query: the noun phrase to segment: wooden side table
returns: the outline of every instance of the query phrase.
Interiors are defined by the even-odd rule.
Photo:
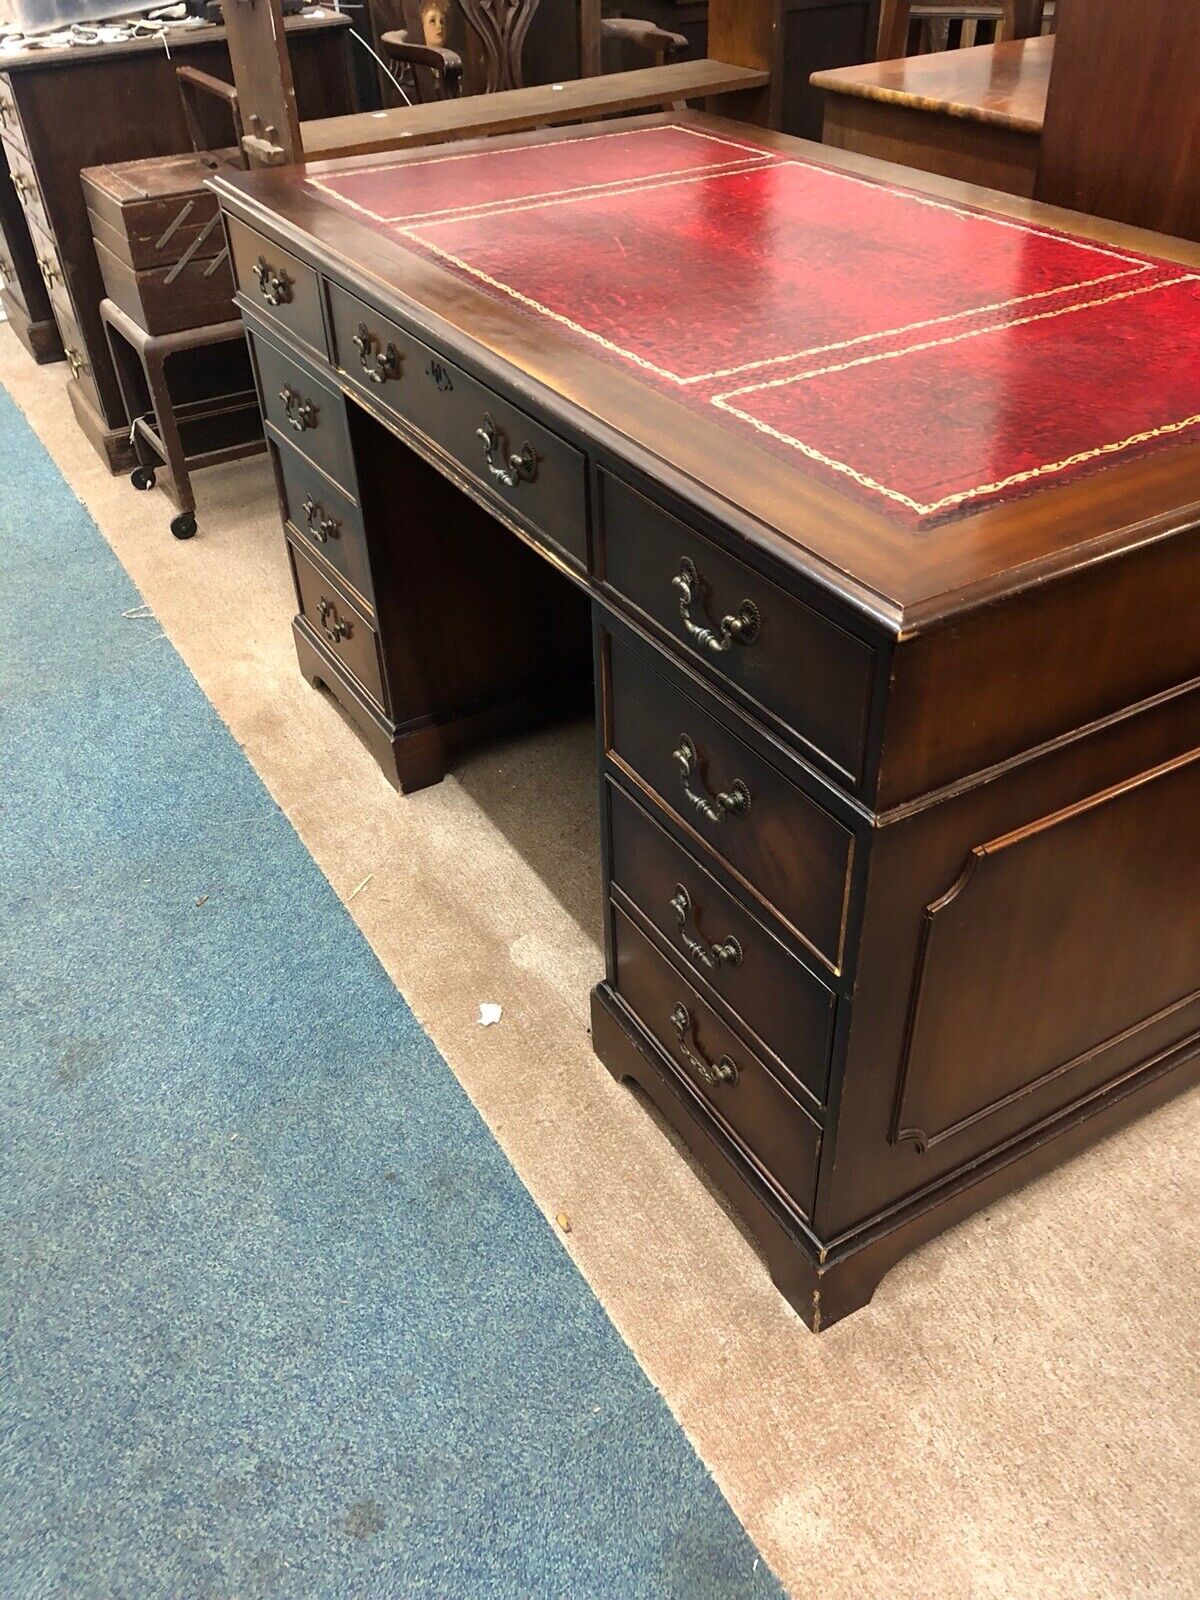
[[[824,142],[832,146],[1025,197],[1034,194],[1055,40],[1048,36],[898,59],[813,74],[811,83],[825,95]]]
[[[159,335],[149,334],[110,299],[103,300],[99,309],[123,403],[131,420],[130,440],[137,462],[130,479],[136,489],[152,489],[162,471],[165,477],[164,488],[178,509],[169,526],[176,539],[190,539],[197,530],[191,472],[265,451],[257,398],[241,319]],[[168,381],[168,363],[180,353],[210,351],[232,355],[232,367],[244,366],[244,385],[230,389],[225,377],[219,395],[177,398]]]

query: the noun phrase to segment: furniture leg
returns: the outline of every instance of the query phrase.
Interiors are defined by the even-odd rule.
[[[193,533],[195,504],[187,462],[175,414],[166,372],[166,365],[171,353],[157,336],[147,340],[143,356],[147,385],[158,434],[161,440],[171,484],[171,491],[181,515],[175,521],[191,520]]]

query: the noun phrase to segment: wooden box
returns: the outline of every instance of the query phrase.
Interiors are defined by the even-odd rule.
[[[209,155],[174,155],[90,168],[80,173],[106,294],[149,334],[166,334],[226,321],[237,315],[233,302],[233,279],[216,200],[204,184],[214,171],[237,163],[233,150]]]

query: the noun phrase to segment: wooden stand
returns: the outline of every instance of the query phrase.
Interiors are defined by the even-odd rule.
[[[131,441],[137,464],[131,477],[134,487],[144,491],[154,487],[159,471],[165,469],[165,489],[178,509],[170,528],[176,538],[190,538],[196,532],[195,503],[190,471],[260,453],[266,448],[247,356],[243,387],[205,399],[176,403],[166,374],[169,360],[190,351],[210,350],[228,346],[244,355],[244,328],[240,319],[168,334],[150,335],[108,298],[99,307],[123,401],[132,420]],[[149,413],[142,406],[143,391],[150,399]]]

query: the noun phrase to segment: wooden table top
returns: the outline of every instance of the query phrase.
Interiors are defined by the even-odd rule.
[[[604,440],[667,485],[878,615],[906,624],[1033,583],[1048,571],[1084,566],[1107,550],[1200,522],[1200,248],[717,119],[682,113],[463,145],[215,178],[212,185],[233,210],[518,394],[541,415]]]
[[[61,67],[77,67],[121,58],[163,53],[165,47],[177,52],[226,41],[226,27],[213,24],[203,24],[198,26],[171,28],[163,35],[142,36],[118,41],[49,48],[33,47],[0,52],[0,73],[7,74]],[[349,29],[352,25],[351,18],[332,9],[314,9],[285,18],[285,32],[296,33]]]
[[[1048,36],[940,52],[815,73],[811,80],[813,86],[831,93],[866,99],[994,125],[1039,136],[1043,128],[1055,40]]]

